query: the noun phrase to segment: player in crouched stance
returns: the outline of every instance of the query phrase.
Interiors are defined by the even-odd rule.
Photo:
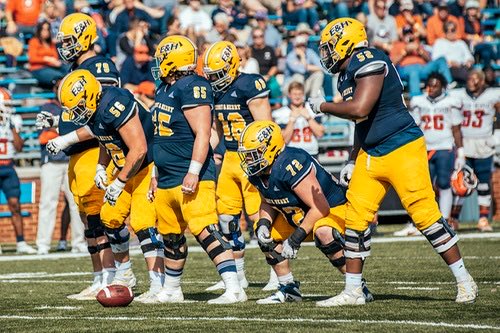
[[[105,191],[104,198],[105,202],[101,210],[101,219],[114,246],[113,251],[128,251],[128,230],[124,222],[126,217],[130,215],[130,224],[139,239],[149,272],[150,282],[150,290],[135,299],[140,302],[149,303],[157,301],[156,296],[162,286],[164,278],[163,269],[163,243],[158,239],[155,227],[156,217],[154,205],[147,200],[147,196],[152,168],[152,156],[153,126],[150,113],[137,101],[129,91],[121,88],[101,85],[89,70],[78,69],[70,73],[62,80],[58,92],[58,97],[64,110],[61,117],[65,117],[82,126],[77,130],[51,140],[47,145],[48,152],[55,153],[73,144],[96,137],[100,144],[100,150],[95,179],[96,186]],[[108,181],[106,169],[111,160],[118,171],[113,181]]]
[[[161,302],[180,302],[184,299],[180,283],[187,254],[186,240],[184,233],[187,226],[215,265],[225,285],[226,292],[220,297],[207,301],[212,304],[226,304],[246,301],[247,297],[238,280],[234,256],[230,244],[218,229],[218,218],[216,208],[215,183],[215,167],[210,146],[212,120],[213,94],[210,82],[194,73],[197,60],[197,49],[188,38],[181,36],[170,36],[163,39],[158,46],[155,55],[157,66],[153,70],[154,79],[160,79],[161,83],[157,90],[153,110],[154,132],[155,139],[153,147],[155,165],[157,169],[156,179],[152,181],[157,184],[157,190],[151,189],[158,218],[158,227],[165,245],[165,285],[158,297]]]
[[[319,163],[301,148],[286,147],[280,128],[276,123],[269,121],[255,121],[244,129],[240,138],[238,152],[241,159],[241,166],[249,177],[249,181],[259,190],[263,199],[260,208],[260,219],[255,227],[261,250],[265,253],[267,261],[275,270],[280,284],[277,292],[266,298],[258,300],[257,304],[274,304],[288,302],[301,301],[302,297],[299,289],[300,283],[294,280],[287,259],[295,259],[302,242],[314,235],[315,244],[341,273],[345,273],[344,241],[343,236],[345,229],[344,219],[346,206],[345,190],[337,182]],[[372,301],[373,297],[364,285],[365,301]]]
[[[371,232],[369,226],[390,186],[394,187],[404,206],[417,227],[449,266],[457,281],[458,292],[456,303],[473,303],[477,295],[477,286],[465,267],[457,244],[458,237],[442,216],[437,204],[430,179],[424,135],[407,110],[402,98],[403,87],[396,70],[388,57],[377,49],[369,48],[365,29],[361,22],[348,18],[340,18],[329,23],[321,33],[320,50],[323,65],[330,73],[339,73],[338,89],[345,101],[338,103],[326,103],[323,97],[309,99],[314,113],[324,112],[356,121],[355,136],[356,160],[347,192],[346,229],[345,253],[346,257],[346,289],[339,295],[327,300],[318,302],[318,306],[362,305],[366,303],[362,290],[362,273],[364,260],[371,254]]]

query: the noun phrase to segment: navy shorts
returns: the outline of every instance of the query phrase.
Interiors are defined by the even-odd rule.
[[[436,150],[428,153],[430,157],[429,162],[429,169],[431,177],[431,181],[437,185],[441,189],[450,189],[450,179],[452,174],[454,170],[454,166],[455,154],[453,150]]]
[[[4,193],[7,198],[20,198],[20,182],[17,174],[14,168],[14,164],[12,162],[10,165],[0,166],[0,188]]]
[[[466,158],[466,163],[473,169],[475,174],[478,179],[479,183],[484,183],[489,184],[491,180],[493,169],[493,156],[486,158],[482,159],[470,158]]]

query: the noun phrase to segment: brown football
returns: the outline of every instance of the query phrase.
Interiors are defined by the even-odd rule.
[[[129,287],[120,285],[110,285],[100,290],[96,297],[97,301],[104,307],[123,307],[127,306],[131,303],[134,298],[133,292]]]

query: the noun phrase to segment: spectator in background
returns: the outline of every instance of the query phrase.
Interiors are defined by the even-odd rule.
[[[414,5],[412,0],[401,0],[400,7],[401,12],[396,17],[396,23],[398,28],[398,32],[401,38],[402,34],[402,29],[409,26],[411,27],[416,38],[425,38],[426,32],[421,15],[414,13]]]
[[[57,209],[59,202],[59,196],[62,189],[68,203],[71,221],[72,253],[87,253],[87,246],[84,236],[84,225],[80,218],[79,211],[69,186],[67,168],[68,170],[69,157],[62,151],[55,155],[50,154],[46,148],[48,141],[59,136],[57,129],[53,128],[49,128],[41,131],[39,138],[41,153],[40,183],[41,181],[37,236],[36,242],[38,250],[38,254],[43,255],[48,254],[56,221]],[[57,99],[41,106],[41,112],[47,112],[55,116],[60,116],[62,109]],[[53,90],[57,90],[57,83],[53,86]]]
[[[368,38],[372,46],[380,49],[387,53],[389,53],[394,42],[398,40],[397,27],[395,18],[387,14],[386,9],[386,5],[384,0],[377,0],[374,4],[374,12],[369,15],[367,19],[367,28]]]
[[[223,12],[218,12],[213,18],[214,25],[214,29],[212,29],[208,32],[206,36],[206,40],[211,43],[214,43],[219,41],[226,40],[230,32],[229,25],[230,27],[230,18],[227,14]],[[230,29],[233,30],[235,29]]]
[[[437,39],[434,45],[432,53],[432,59],[435,60],[444,57],[446,60],[450,69],[453,79],[460,84],[465,84],[467,79],[468,71],[474,63],[474,59],[466,43],[458,37],[457,26],[454,22],[451,21],[444,24],[444,29],[445,37]]]
[[[148,81],[142,81],[136,88],[134,92],[134,94],[140,101],[146,105],[149,109],[153,107],[155,100],[155,91],[156,87],[154,82]]]
[[[180,13],[179,18],[180,23],[181,27],[181,31],[186,35],[190,31],[197,36],[205,36],[212,28],[212,21],[209,15],[201,8],[201,4],[200,0],[188,0],[188,6]]]
[[[449,9],[449,13],[454,16],[458,18],[462,17],[464,15],[465,9],[466,0],[453,0],[455,1],[451,1],[448,7]]]
[[[288,88],[287,85],[294,81],[304,84],[306,96],[317,96],[322,88],[324,77],[319,56],[318,54],[311,49],[307,47],[307,39],[302,36],[297,36],[294,40],[294,49],[288,54],[286,59],[285,82],[286,89]]]
[[[238,41],[234,43],[240,57],[240,63],[239,72],[249,74],[259,74],[259,64],[257,60],[251,56],[251,52],[249,47],[243,43]]]
[[[171,17],[176,16],[177,12],[178,0],[143,0],[144,5],[149,8],[154,12],[161,14],[156,17],[153,17],[157,22],[159,28],[157,32],[163,35],[167,30],[167,22]]]
[[[251,36],[253,41],[251,49],[251,56],[256,59],[259,65],[259,74],[263,76],[267,83],[267,85],[270,90],[270,99],[275,99],[281,96],[281,91],[280,86],[276,79],[276,75],[278,72],[278,60],[273,48],[265,43],[264,36],[264,30],[260,28],[255,28],[252,32]]]
[[[139,45],[134,48],[134,52],[133,56],[127,56],[122,66],[121,71],[121,81],[124,88],[134,92],[139,84],[145,81],[155,82],[151,72],[152,66],[151,58],[148,47],[145,45]]]
[[[225,13],[229,18],[229,27],[239,30],[243,30],[248,23],[248,19],[245,13],[241,12],[234,4],[233,0],[218,0],[218,6],[213,10],[211,15],[214,25],[216,25],[216,21],[215,18],[217,14],[221,13]]]
[[[282,36],[280,32],[269,22],[268,18],[267,13],[257,13],[254,17],[257,23],[257,28],[263,31],[264,37],[263,42],[278,52],[279,57],[279,48],[282,42]],[[252,36],[248,41],[248,45],[253,45],[254,39]]]
[[[145,11],[141,9],[136,6],[135,0],[123,0],[124,8],[117,16],[115,22],[111,26],[117,36],[129,30],[129,25],[133,18],[135,18],[147,22],[151,23],[153,21],[150,15]]]
[[[304,84],[297,82],[292,82],[288,87],[288,105],[272,112],[273,119],[282,129],[282,135],[287,145],[292,147],[301,148],[308,152],[312,156],[317,158],[319,148],[317,139],[321,138],[324,134],[325,130],[324,126],[318,122],[321,116],[316,115],[305,102]]]
[[[109,31],[100,12],[96,10],[92,9],[92,8],[87,0],[75,0],[73,5],[74,11],[78,13],[82,13],[88,15],[92,17],[96,23],[97,29],[98,39],[94,46],[94,50],[99,54],[106,53],[107,49],[106,40],[108,37]]]
[[[420,14],[421,16],[425,16],[427,17],[432,15],[433,13],[433,4],[431,4],[435,1],[423,0],[418,0],[413,2],[414,6],[415,6],[414,11],[415,14]],[[389,15],[394,16],[394,17],[401,13],[401,3],[405,0],[397,0],[393,2],[392,3],[388,10]]]
[[[463,25],[460,24],[458,18],[454,16],[449,14],[448,5],[446,0],[441,0],[439,3],[436,14],[429,18],[427,22],[427,41],[429,45],[433,45],[438,38],[445,38],[444,25],[449,22],[453,22],[457,28],[457,37],[462,40],[463,36]]]
[[[62,65],[62,63],[58,56],[56,47],[52,40],[50,29],[50,25],[46,20],[37,24],[35,35],[28,43],[28,54],[30,70],[34,78],[38,80],[40,86],[49,89],[51,89],[57,81],[64,77],[67,72],[67,67]]]
[[[478,57],[484,68],[490,68],[492,61],[496,61],[498,57],[495,53],[495,51],[492,45],[485,42],[481,24],[481,16],[479,8],[479,2],[476,0],[468,0],[465,5],[465,15],[463,20],[465,39],[469,44],[470,48],[474,50],[474,55]],[[498,55],[498,48],[497,53]]]
[[[119,37],[118,42],[117,54],[115,63],[118,69],[121,69],[123,63],[128,56],[133,56],[134,54],[135,48],[145,45],[147,48],[150,55],[153,55],[155,51],[155,45],[153,40],[150,36],[149,31],[149,23],[138,18],[134,18],[130,20],[129,30],[125,33]]]
[[[35,30],[42,7],[43,0],[7,0],[7,4],[5,12],[7,22],[6,31],[8,35],[33,34]]]
[[[178,17],[176,16],[172,16],[168,19],[167,24],[167,29],[166,36],[178,35],[182,34],[180,22]]]
[[[439,72],[446,78],[447,82],[453,82],[452,77],[445,58],[441,58],[431,61],[431,57],[414,33],[412,27],[407,27],[403,29],[403,39],[394,43],[390,53],[391,60],[396,67],[402,79],[408,81],[408,85],[410,97],[417,96],[421,94],[420,84],[421,80],[426,80],[432,72]]]
[[[22,127],[22,119],[20,115],[13,115],[10,109],[5,106],[5,99],[11,99],[9,91],[4,88],[0,88],[0,141],[3,145],[0,155],[0,188],[3,192],[7,200],[8,207],[11,213],[11,220],[16,236],[16,243],[17,253],[35,254],[36,250],[26,243],[24,239],[23,220],[21,213],[20,200],[20,182],[14,166],[13,158],[16,152],[22,151],[24,140],[20,137],[19,133]]]
[[[56,5],[53,1],[48,0],[43,3],[43,10],[39,17],[39,22],[44,21],[49,22],[51,30],[51,36],[55,37],[58,33],[61,22],[64,15]]]
[[[303,22],[307,23],[316,30],[319,30],[318,20],[319,20],[318,14],[316,10],[316,3],[312,0],[287,0],[282,4],[283,18],[283,23],[287,25],[291,25],[295,26],[300,23]]]

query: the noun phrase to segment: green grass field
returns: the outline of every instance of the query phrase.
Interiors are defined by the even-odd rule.
[[[456,291],[453,277],[445,265],[425,240],[373,243],[372,254],[366,264],[365,274],[376,301],[363,307],[317,308],[314,302],[334,295],[343,290],[343,278],[315,247],[305,246],[300,250],[299,257],[293,264],[294,277],[301,281],[301,290],[305,297],[303,302],[268,306],[257,305],[254,301],[269,294],[260,290],[268,279],[269,269],[257,248],[248,249],[246,257],[247,277],[251,284],[247,292],[250,301],[241,304],[224,306],[207,305],[206,300],[220,294],[203,290],[219,279],[215,269],[205,253],[190,253],[183,278],[184,297],[191,302],[178,304],[145,305],[134,302],[126,308],[104,308],[95,301],[73,301],[66,299],[66,295],[77,292],[87,286],[91,279],[89,259],[85,258],[49,260],[0,261],[0,332],[135,332],[139,331],[200,332],[428,332],[479,332],[500,331],[500,234],[492,234],[486,238],[463,239],[460,243],[467,267],[478,283],[480,295],[474,305],[458,305],[454,301]],[[134,271],[138,277],[137,295],[147,289],[147,276],[141,256],[136,254],[133,258]],[[396,226],[380,227],[385,232]],[[376,239],[388,240],[386,235]],[[18,273],[34,273],[22,275]]]

